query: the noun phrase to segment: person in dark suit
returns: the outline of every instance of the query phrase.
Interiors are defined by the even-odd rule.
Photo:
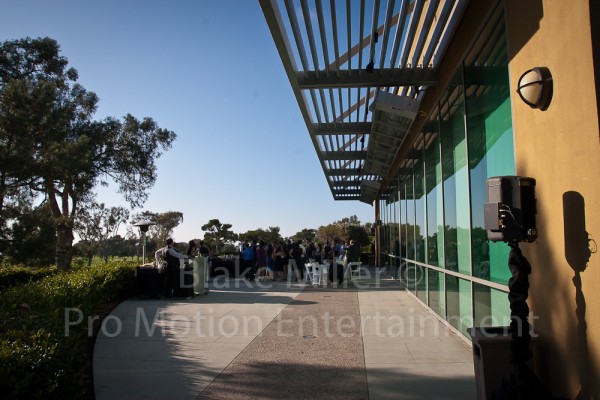
[[[204,241],[202,239],[199,243],[198,251],[201,257],[209,257],[210,251],[210,249],[206,246]]]
[[[180,277],[180,259],[188,259],[188,256],[185,255],[178,252],[173,243],[173,239],[169,238],[166,243],[167,243],[167,250],[165,253],[165,259],[167,262],[166,274],[165,279],[165,298],[169,298],[173,297],[173,293],[178,286]]]

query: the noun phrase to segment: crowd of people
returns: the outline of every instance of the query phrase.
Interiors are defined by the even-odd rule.
[[[321,244],[312,242],[311,240],[297,241],[287,240],[289,241],[273,244],[262,241],[257,242],[243,242],[239,244],[240,260],[243,260],[244,276],[248,280],[299,281],[304,280],[304,264],[310,262],[328,262],[331,267],[329,277],[330,282],[336,280],[341,283],[343,279],[343,266],[347,262],[359,261],[361,252],[360,247],[355,241],[351,240],[348,244],[337,242]]]
[[[241,277],[248,280],[295,281],[301,282],[304,278],[304,264],[312,261],[319,263],[326,262],[330,265],[328,280],[332,282],[337,281],[340,285],[343,281],[343,269],[347,262],[360,261],[361,250],[359,245],[353,239],[349,243],[336,241],[324,244],[314,243],[310,240],[298,241],[289,240],[273,244],[262,241],[255,242],[240,242],[239,248],[240,265],[243,271]],[[155,254],[156,260],[162,260],[166,261],[165,292],[165,297],[172,297],[173,291],[179,278],[180,259],[188,260],[198,256],[207,257],[211,254],[209,248],[200,240],[198,244],[193,240],[189,241],[186,251],[182,253],[175,248],[173,239],[168,238],[166,247],[159,249]]]

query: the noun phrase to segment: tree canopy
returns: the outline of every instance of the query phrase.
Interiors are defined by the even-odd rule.
[[[154,242],[157,247],[165,246],[166,241],[172,234],[175,228],[183,222],[183,213],[176,211],[168,211],[163,213],[159,213],[148,211],[143,212],[135,215],[131,223],[143,220],[147,220],[152,222],[156,225],[151,225],[146,235],[149,241]]]
[[[280,232],[280,227],[269,227],[267,231],[261,228],[254,230],[250,230],[245,233],[239,234],[239,240],[246,242],[250,241],[257,242],[261,240],[267,243],[278,243],[283,241]]]
[[[6,236],[10,222],[20,210],[18,204],[28,201],[47,204],[56,223],[57,243],[57,264],[60,269],[70,267],[75,218],[81,204],[93,197],[93,189],[98,184],[107,184],[109,178],[116,182],[120,192],[132,207],[139,207],[144,203],[157,177],[155,160],[171,146],[176,137],[174,132],[161,128],[149,116],[140,120],[128,113],[122,120],[112,117],[99,121],[92,119],[99,101],[97,96],[76,82],[78,76],[75,68],[67,68],[68,60],[60,54],[60,45],[51,38],[24,39],[0,43],[0,227]]]
[[[107,261],[109,254],[109,248],[108,244],[111,239],[117,236],[120,226],[128,221],[129,217],[129,211],[123,207],[108,207],[103,203],[93,202],[82,208],[77,212],[75,224],[75,230],[81,240],[87,244],[81,247],[88,258],[88,265],[91,265],[92,257],[98,253]]]
[[[293,235],[292,240],[296,241],[301,240],[299,241],[308,240],[313,241],[317,235],[317,230],[315,229],[311,229],[305,228]]]
[[[203,240],[207,246],[217,253],[223,248],[225,244],[232,242],[238,239],[238,235],[231,231],[232,225],[230,224],[224,224],[219,221],[219,219],[212,219],[200,228],[205,232]]]
[[[320,227],[319,226],[318,233],[319,240],[326,242],[345,241],[356,240],[361,246],[368,245],[370,242],[369,235],[364,226],[360,224],[360,222],[356,216],[352,216]]]

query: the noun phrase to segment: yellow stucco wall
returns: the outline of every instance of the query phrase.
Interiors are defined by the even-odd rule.
[[[554,396],[600,398],[600,253],[592,254],[584,270],[579,273],[581,284],[575,281],[576,271],[565,258],[565,214],[563,210],[563,194],[570,191],[580,193],[585,205],[584,209],[570,210],[567,215],[578,215],[585,220],[585,229],[596,242],[600,244],[600,140],[590,25],[589,4],[587,0],[543,0],[537,1],[505,0],[510,64],[509,63],[517,174],[534,177],[537,181],[538,214],[537,219],[540,236],[535,243],[521,246],[533,267],[529,304],[535,317],[534,326],[540,335],[536,358],[536,372]],[[525,71],[536,66],[547,66],[553,75],[554,91],[552,102],[547,111],[533,110],[523,103],[515,92],[519,76]],[[567,224],[572,223],[573,219],[567,218]]]

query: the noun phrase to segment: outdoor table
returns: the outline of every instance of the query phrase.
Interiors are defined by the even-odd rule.
[[[164,271],[161,267],[160,269],[153,266],[144,265],[136,267],[135,273],[136,291],[139,297],[147,296],[152,297],[158,297],[164,294],[164,286],[165,276]]]
[[[214,257],[210,259],[212,265],[210,269],[210,276],[221,275],[223,274],[228,275],[233,278],[237,278],[240,276],[239,259],[238,257],[233,257],[228,259],[224,259],[219,257]]]
[[[177,280],[173,295],[175,297],[191,298],[195,296],[194,287],[194,273],[193,264],[188,262],[189,261],[180,260],[179,279]]]

